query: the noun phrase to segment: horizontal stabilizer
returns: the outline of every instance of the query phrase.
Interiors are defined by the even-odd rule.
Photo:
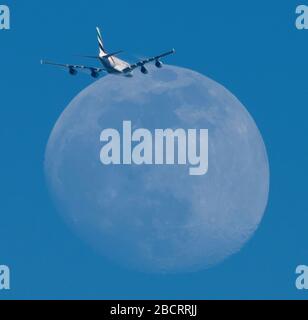
[[[123,52],[123,50],[119,50],[121,51],[118,51],[105,55],[104,58],[108,58],[114,56]]]
[[[80,57],[87,58],[96,59],[105,58],[109,58],[118,54],[122,53],[124,51],[120,50],[122,51],[118,51],[108,54],[107,54],[101,57],[100,56],[84,55],[77,55]]]
[[[90,55],[76,55],[76,56],[86,58],[97,59],[101,58],[97,55],[98,56]]]

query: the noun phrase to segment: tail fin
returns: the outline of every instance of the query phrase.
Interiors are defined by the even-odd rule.
[[[108,54],[107,53],[105,49],[104,48],[103,41],[100,30],[97,26],[96,28],[97,32],[97,38],[99,46],[99,57],[103,57]]]

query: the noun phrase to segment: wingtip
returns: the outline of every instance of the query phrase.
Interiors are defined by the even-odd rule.
[[[176,53],[176,51],[173,47],[172,52],[175,53]]]

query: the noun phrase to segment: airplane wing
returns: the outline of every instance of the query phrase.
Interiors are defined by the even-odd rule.
[[[130,66],[123,70],[123,72],[130,72],[135,69],[139,67],[143,67],[144,65],[154,61],[158,61],[162,58],[164,57],[175,53],[175,51],[173,48],[172,50],[165,53],[161,54],[157,56],[142,60],[134,64],[131,64]]]
[[[102,72],[106,72],[106,70],[102,68],[97,67],[93,67],[81,65],[69,64],[53,63],[55,62],[41,60],[41,64],[46,64],[63,67],[68,68],[69,72],[73,75],[77,74],[77,70],[79,69],[83,70],[87,70],[91,71],[91,75],[94,77],[96,77]]]

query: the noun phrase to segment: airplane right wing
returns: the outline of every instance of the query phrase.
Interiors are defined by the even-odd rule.
[[[64,67],[68,69],[70,74],[72,75],[76,75],[78,69],[84,70],[88,70],[91,72],[91,76],[95,78],[97,78],[100,74],[102,72],[106,72],[106,70],[102,68],[96,67],[92,67],[81,65],[68,64],[54,63],[55,62],[41,60],[41,64],[47,64],[57,66]]]
[[[139,67],[144,68],[144,65],[153,61],[156,61],[158,67],[162,66],[161,65],[160,59],[164,57],[175,53],[175,51],[173,48],[172,50],[164,53],[157,56],[142,60],[136,63],[131,65],[122,71],[125,72],[130,72]],[[144,70],[146,70],[145,68]]]

